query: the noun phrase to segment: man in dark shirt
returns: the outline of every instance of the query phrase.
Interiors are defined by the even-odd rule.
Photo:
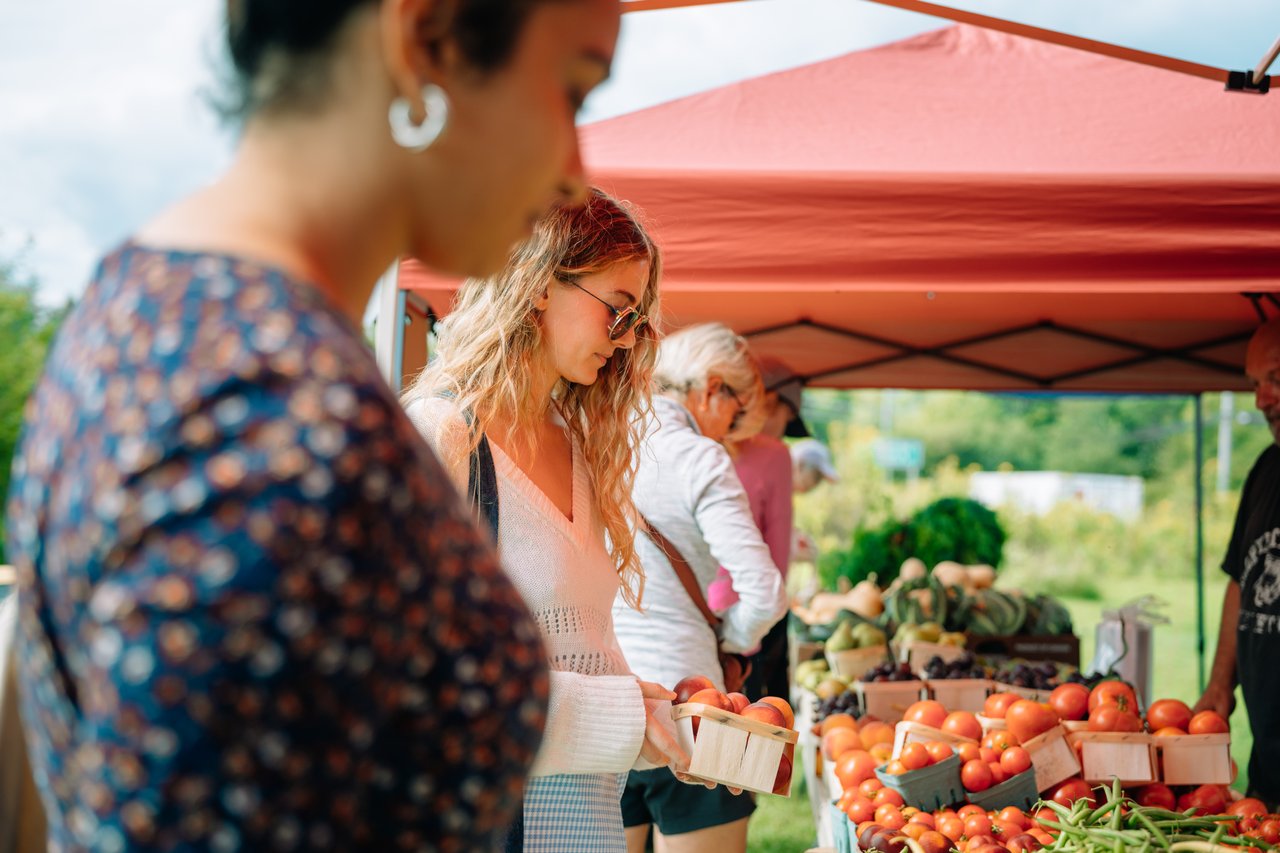
[[[1280,448],[1274,443],[1261,454],[1246,480],[1232,535],[1222,567],[1230,577],[1224,597],[1220,635],[1208,687],[1194,710],[1214,709],[1226,719],[1234,703],[1233,694],[1237,682],[1241,687],[1254,740],[1249,766],[1250,793],[1275,808],[1280,798],[1280,680],[1275,672],[1280,659]],[[1280,444],[1280,318],[1261,326],[1251,339],[1246,356],[1246,372],[1255,388],[1256,406],[1265,417],[1275,440]]]

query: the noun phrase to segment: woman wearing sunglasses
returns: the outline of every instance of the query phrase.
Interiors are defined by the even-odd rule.
[[[703,674],[725,690],[718,651],[744,653],[755,649],[769,628],[785,614],[786,602],[781,576],[755,523],[747,497],[723,441],[737,431],[749,429],[764,392],[759,373],[743,339],[721,324],[704,324],[684,329],[662,340],[655,369],[654,423],[644,434],[634,492],[635,507],[691,567],[704,599],[720,565],[726,569],[740,598],[724,612],[717,637],[661,548],[645,536],[638,547],[647,582],[643,612],[615,602],[614,619],[620,644],[633,670],[642,678],[673,685],[688,675]],[[740,853],[745,850],[748,818],[754,809],[753,800],[721,788],[706,790],[677,785],[666,775],[639,770],[630,775],[622,804],[630,852],[643,852],[651,826],[657,826],[665,853]]]
[[[441,334],[438,354],[404,398],[411,418],[438,452],[455,482],[464,489],[470,481],[471,456],[483,436],[491,449],[497,484],[497,542],[501,563],[534,614],[548,651],[552,678],[547,728],[524,800],[524,850],[594,853],[626,849],[619,802],[627,772],[635,765],[684,770],[688,765],[657,705],[674,694],[634,677],[614,637],[611,610],[616,595],[634,607],[640,600],[645,580],[629,522],[633,514],[631,491],[641,410],[646,407],[656,347],[647,317],[656,311],[661,260],[657,249],[635,218],[607,194],[592,189],[584,207],[560,207],[538,223],[531,239],[513,253],[505,270],[492,281],[467,281]]]

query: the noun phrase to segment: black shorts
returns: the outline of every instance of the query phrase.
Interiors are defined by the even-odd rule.
[[[631,771],[621,802],[624,827],[654,824],[665,835],[676,835],[734,822],[750,816],[756,808],[751,792],[734,795],[721,785],[713,789],[681,782],[666,767],[653,770]]]

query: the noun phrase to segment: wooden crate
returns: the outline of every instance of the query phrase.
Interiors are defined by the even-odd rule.
[[[995,656],[1064,663],[1078,668],[1080,663],[1079,638],[1073,634],[1063,635],[1018,635],[980,636],[968,634],[968,648],[977,655],[985,657]]]
[[[923,743],[938,741],[945,742],[954,748],[963,743],[970,743],[977,745],[978,741],[966,738],[926,725],[910,721],[898,721],[895,727],[895,736],[891,758],[896,760],[900,755],[903,747],[910,743],[918,742]]]
[[[838,652],[826,652],[825,656],[831,672],[837,675],[855,678],[861,678],[872,668],[888,660],[889,653],[887,644],[878,646],[846,650]]]
[[[1008,692],[1013,693],[1023,698],[1039,703],[1047,703],[1053,690],[1038,690],[1030,688],[1023,688],[995,682],[995,687],[993,688],[995,692]]]
[[[1231,784],[1232,770],[1230,752],[1230,734],[1217,734],[1152,737],[1158,754],[1159,780],[1168,785]]]
[[[967,651],[965,647],[926,642],[912,642],[898,645],[894,648],[895,658],[899,663],[904,662],[908,663],[913,672],[921,673],[930,660],[936,655],[942,658],[944,662],[949,663],[964,655]]]
[[[987,679],[944,679],[942,680],[926,680],[927,687],[932,698],[939,702],[950,711],[968,711],[976,714],[982,710],[986,699],[992,691],[994,683]]]
[[[689,774],[708,780],[765,794],[773,794],[773,786],[784,752],[793,752],[798,736],[795,730],[769,725],[701,703],[684,703],[671,708],[680,745],[691,758]],[[789,797],[796,770],[793,759],[791,780],[781,795]],[[696,739],[693,730],[693,721],[696,716],[700,720]]]
[[[1064,780],[1080,773],[1081,767],[1074,749],[1066,740],[1066,730],[1059,724],[1040,735],[1022,744],[1031,756],[1035,772],[1037,789],[1042,792]]]
[[[915,702],[920,700],[925,689],[924,682],[917,680],[892,682],[853,682],[863,714],[869,714],[885,722],[896,723],[902,719],[907,708]]]
[[[1119,778],[1122,785],[1142,785],[1157,781],[1155,749],[1152,736],[1144,733],[1106,732],[1092,732],[1086,730],[1070,732],[1067,737],[1078,753],[1082,778],[1089,783],[1111,783],[1113,779]]]

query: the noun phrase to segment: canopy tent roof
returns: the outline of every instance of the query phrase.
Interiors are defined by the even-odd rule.
[[[642,208],[666,254],[662,302],[669,326],[718,319],[751,336],[758,350],[781,356],[818,386],[1189,392],[1242,387],[1243,343],[1280,282],[1280,103],[1273,97],[1225,92],[1214,83],[962,24],[816,64],[757,78],[584,127],[584,156],[595,181]],[[401,287],[419,291],[438,313],[446,310],[452,285],[429,277],[411,263],[401,273]]]

